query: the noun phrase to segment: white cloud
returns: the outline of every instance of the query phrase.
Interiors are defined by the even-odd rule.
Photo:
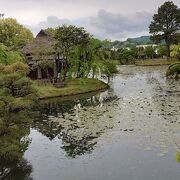
[[[90,22],[92,26],[96,27],[97,30],[95,31],[103,33],[107,38],[114,39],[122,39],[130,36],[134,34],[135,35],[145,33],[147,34],[148,30],[148,27],[150,23],[152,18],[152,14],[147,12],[139,12],[132,14],[128,14],[112,13],[105,10],[100,10],[97,16],[91,18]]]
[[[141,35],[148,32],[148,26],[150,19],[151,15],[156,11],[158,7],[167,0],[100,0],[37,0],[0,0],[0,13],[5,13],[5,17],[10,17],[17,18],[21,23],[26,24],[36,33],[42,28],[46,28],[50,26],[54,27],[65,23],[68,24],[74,24],[79,26],[83,26],[89,31],[96,36],[102,38],[120,39],[134,36]],[[180,0],[173,0],[174,3],[180,6]]]
[[[72,24],[70,20],[66,19],[61,19],[55,16],[48,16],[46,20],[42,21],[35,25],[25,25],[26,27],[31,29],[34,35],[35,35],[42,29],[46,29],[50,27],[55,28],[58,26],[62,26],[64,24]]]

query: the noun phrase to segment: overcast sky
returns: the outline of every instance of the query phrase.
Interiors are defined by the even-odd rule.
[[[123,40],[129,37],[137,37],[143,35],[148,35],[148,27],[153,15],[157,10],[158,7],[166,1],[164,0],[0,0],[0,13],[4,13],[6,17],[11,17],[15,18],[20,22],[30,28],[33,32],[35,34],[41,29],[49,27],[56,27],[63,24],[72,24],[85,27],[88,31],[96,37],[103,39],[119,40]],[[180,6],[180,0],[175,0],[173,1],[176,5]]]

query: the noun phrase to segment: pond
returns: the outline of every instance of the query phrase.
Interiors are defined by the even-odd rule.
[[[7,173],[0,173],[0,179],[6,179],[21,180],[25,179],[42,180],[146,180],[180,180],[180,164],[177,160],[176,156],[180,146],[180,81],[176,81],[165,77],[166,66],[162,67],[147,67],[125,66],[118,66],[119,73],[112,79],[109,90],[97,94],[93,94],[57,99],[59,98],[39,102],[37,106],[33,108],[35,116],[31,125],[29,136],[30,142],[23,156],[23,160],[16,164],[11,165],[11,168],[3,167]]]

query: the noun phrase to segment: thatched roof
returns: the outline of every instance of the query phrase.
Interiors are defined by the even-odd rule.
[[[25,46],[22,51],[24,52],[22,53],[29,54],[33,54],[36,50],[41,49],[47,49],[53,52],[54,52],[53,48],[55,44],[55,40],[52,36],[51,34],[44,30],[42,30],[37,34],[36,38],[34,38],[33,42],[30,43]]]

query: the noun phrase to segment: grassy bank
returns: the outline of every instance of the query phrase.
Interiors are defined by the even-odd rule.
[[[35,87],[39,95],[40,99],[47,99],[57,97],[62,97],[75,95],[87,93],[103,90],[108,88],[109,86],[105,83],[99,80],[95,79],[75,79],[71,80],[68,80],[66,83],[65,87],[61,88],[57,88],[50,84],[46,85],[39,85],[35,84]]]
[[[153,66],[166,65],[170,65],[170,64],[178,62],[176,59],[168,59],[170,60],[164,59],[150,59],[146,60],[139,60],[135,62],[135,65],[142,66]]]

